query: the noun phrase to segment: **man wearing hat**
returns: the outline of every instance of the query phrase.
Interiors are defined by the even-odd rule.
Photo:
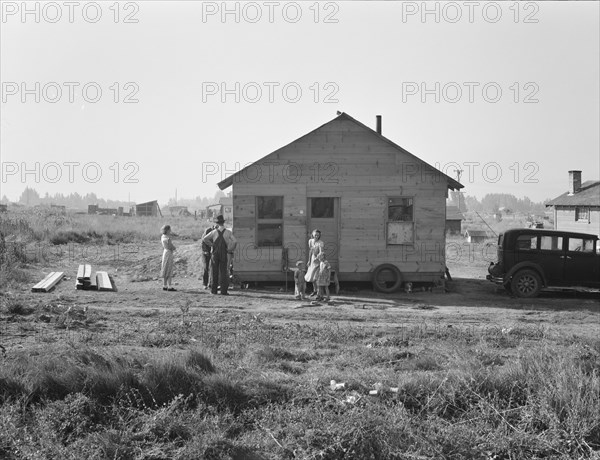
[[[202,238],[202,242],[211,248],[211,269],[212,279],[211,290],[212,294],[217,294],[217,289],[220,284],[222,295],[228,295],[229,278],[228,269],[228,256],[232,255],[237,245],[237,241],[234,236],[231,230],[224,228],[225,221],[222,215],[218,215],[215,220],[216,228]]]

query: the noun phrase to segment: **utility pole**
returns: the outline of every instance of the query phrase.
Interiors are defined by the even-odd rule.
[[[453,171],[455,171],[457,178],[457,182],[460,182],[460,178],[463,172],[463,170],[461,169],[456,169]],[[457,191],[458,201],[458,211],[461,212],[461,194],[460,190]]]

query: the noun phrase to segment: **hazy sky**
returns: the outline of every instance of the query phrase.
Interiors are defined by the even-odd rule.
[[[374,128],[376,114],[383,115],[383,135],[452,176],[457,167],[463,170],[464,193],[481,196],[499,191],[538,200],[555,197],[567,190],[567,170],[582,169],[584,180],[600,178],[599,2],[427,2],[261,2],[140,1],[136,2],[25,2],[2,2],[0,76],[2,83],[1,129],[2,193],[15,201],[27,184],[42,193],[94,192],[103,197],[141,202],[156,199],[164,203],[177,192],[179,197],[212,196],[220,179],[334,118],[338,109]]]

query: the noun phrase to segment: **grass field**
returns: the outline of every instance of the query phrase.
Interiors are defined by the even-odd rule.
[[[175,293],[164,293],[155,277],[160,255],[155,221],[139,223],[132,229],[110,217],[96,223],[81,215],[82,221],[68,221],[41,237],[44,224],[27,217],[19,232],[5,234],[4,270],[11,275],[0,291],[0,405],[0,459],[406,459],[485,459],[600,458],[600,345],[598,319],[600,304],[595,295],[547,294],[533,300],[515,299],[478,277],[488,262],[478,257],[457,258],[450,267],[456,280],[448,284],[449,293],[414,292],[384,295],[346,285],[331,305],[313,306],[292,300],[291,293],[276,289],[236,290],[228,298],[212,296],[200,288],[193,219],[173,225],[179,234]],[[119,292],[75,291],[73,283],[78,259],[29,260],[9,243],[45,241],[62,230],[80,234],[88,228],[100,236],[91,238],[104,248],[118,243],[113,235],[131,235],[139,250],[132,261],[104,257],[93,263],[115,275]],[[31,282],[57,266],[70,277],[49,294],[30,294]],[[3,233],[9,225],[2,217]]]

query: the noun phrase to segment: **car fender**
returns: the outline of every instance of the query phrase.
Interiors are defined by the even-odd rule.
[[[536,271],[541,277],[543,286],[547,286],[547,283],[544,271],[540,265],[529,261],[525,261],[517,264],[513,266],[510,270],[505,276],[505,281],[507,282],[511,280],[514,274],[518,271],[522,269],[532,269]]]

